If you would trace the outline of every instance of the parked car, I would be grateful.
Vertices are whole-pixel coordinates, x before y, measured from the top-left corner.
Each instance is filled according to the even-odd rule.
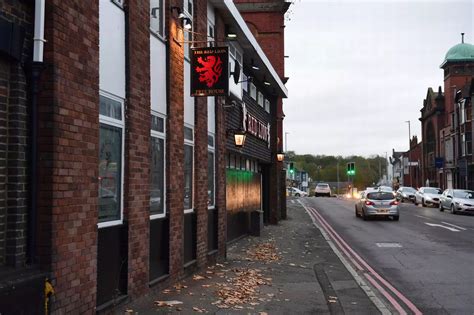
[[[409,201],[414,202],[415,198],[416,189],[415,189],[412,187],[405,187],[403,186],[399,188],[396,193],[396,199],[400,201],[400,202]]]
[[[299,189],[295,187],[289,187],[288,190],[290,195],[298,197],[304,197],[308,196],[308,193]]]
[[[422,204],[422,206],[434,206],[438,207],[439,205],[439,200],[441,193],[442,195],[442,191],[440,188],[430,187],[420,187],[416,193],[415,194],[415,202],[414,200],[415,205]]]
[[[440,197],[440,201],[439,206],[440,211],[444,211],[444,209],[450,209],[451,213],[456,214],[460,212],[470,213],[474,213],[474,191],[469,190],[453,189],[446,189]]]
[[[356,203],[355,208],[355,213],[356,217],[361,217],[365,220],[371,217],[392,217],[394,221],[399,221],[399,203],[396,199],[393,193],[389,192],[381,191],[371,191],[365,193],[363,197]]]
[[[330,186],[326,183],[318,183],[315,188],[314,193],[315,197],[322,196],[326,196],[330,197],[331,195],[331,190]]]

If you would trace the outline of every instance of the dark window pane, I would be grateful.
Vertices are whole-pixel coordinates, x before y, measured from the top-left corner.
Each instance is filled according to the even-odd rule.
[[[164,141],[165,140],[153,137],[151,139],[151,176],[150,199],[150,214],[164,214]]]
[[[100,115],[102,115],[119,120],[123,119],[122,118],[121,108],[122,106],[121,102],[116,101],[101,95],[100,96]]]
[[[100,137],[99,160],[99,222],[102,222],[120,219],[121,201],[121,192],[122,144],[122,129],[104,124],[100,124]]]
[[[209,135],[208,136],[208,146],[213,147],[214,147],[214,137]]]
[[[184,127],[184,139],[188,140],[193,141],[193,129],[188,127]]]
[[[214,153],[212,152],[208,152],[208,207],[210,207],[214,206],[215,187],[214,180],[215,182],[214,169]]]
[[[152,116],[151,119],[151,129],[154,131],[160,132],[164,132],[164,119],[160,117],[154,116]]]
[[[193,187],[193,147],[185,144],[184,149],[184,205],[184,209],[192,209]]]

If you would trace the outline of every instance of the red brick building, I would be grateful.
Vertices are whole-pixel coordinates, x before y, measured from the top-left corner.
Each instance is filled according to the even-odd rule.
[[[463,37],[462,42],[449,49],[441,66],[444,72],[444,93],[440,86],[436,94],[430,87],[421,110],[421,116],[423,143],[423,182],[427,182],[431,186],[436,186],[444,189],[449,188],[474,188],[473,181],[474,170],[472,162],[472,127],[471,84],[474,73],[474,46],[465,42]]]
[[[232,1],[178,0],[151,0],[147,1],[101,0],[97,2],[0,0],[0,28],[11,30],[13,47],[19,47],[20,52],[0,47],[0,232],[0,275],[12,275],[0,278],[0,308],[3,313],[42,313],[44,281],[47,277],[55,290],[49,308],[57,313],[90,313],[109,309],[113,306],[166,286],[201,267],[225,257],[227,240],[252,232],[252,225],[261,228],[261,217],[275,223],[281,212],[281,203],[271,203],[278,198],[279,188],[274,183],[281,165],[275,159],[281,145],[281,99],[287,95],[283,77],[260,46]],[[193,73],[191,47],[229,47],[229,91],[228,95],[209,97],[191,96],[190,80]],[[255,198],[253,204],[231,204],[228,187],[231,181],[236,196],[250,186]],[[242,148],[236,148],[232,137],[241,128],[247,133],[246,142]],[[228,220],[239,229],[230,235]]]

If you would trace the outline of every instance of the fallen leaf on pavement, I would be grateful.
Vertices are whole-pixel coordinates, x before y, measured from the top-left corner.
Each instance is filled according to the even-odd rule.
[[[205,277],[198,275],[194,275],[193,278],[193,280],[204,280],[205,278]]]
[[[172,301],[155,301],[154,304],[159,307],[172,306],[179,305],[183,304],[183,302],[175,300],[170,300]]]
[[[203,313],[207,310],[204,309],[201,309],[197,307],[193,307],[193,310],[199,313]]]

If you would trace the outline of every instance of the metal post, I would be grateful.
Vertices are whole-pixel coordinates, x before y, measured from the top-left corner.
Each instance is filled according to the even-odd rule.
[[[288,152],[287,147],[287,134],[289,134],[289,132],[285,132],[285,152]]]
[[[339,194],[339,180],[340,182],[339,173],[339,161],[337,161],[337,193],[335,194]]]
[[[412,176],[410,168],[410,159],[411,141],[411,133],[410,124],[410,120],[406,121],[404,121],[408,123],[409,141],[409,148],[407,152],[408,152],[408,170],[410,182],[410,187],[412,187]]]

